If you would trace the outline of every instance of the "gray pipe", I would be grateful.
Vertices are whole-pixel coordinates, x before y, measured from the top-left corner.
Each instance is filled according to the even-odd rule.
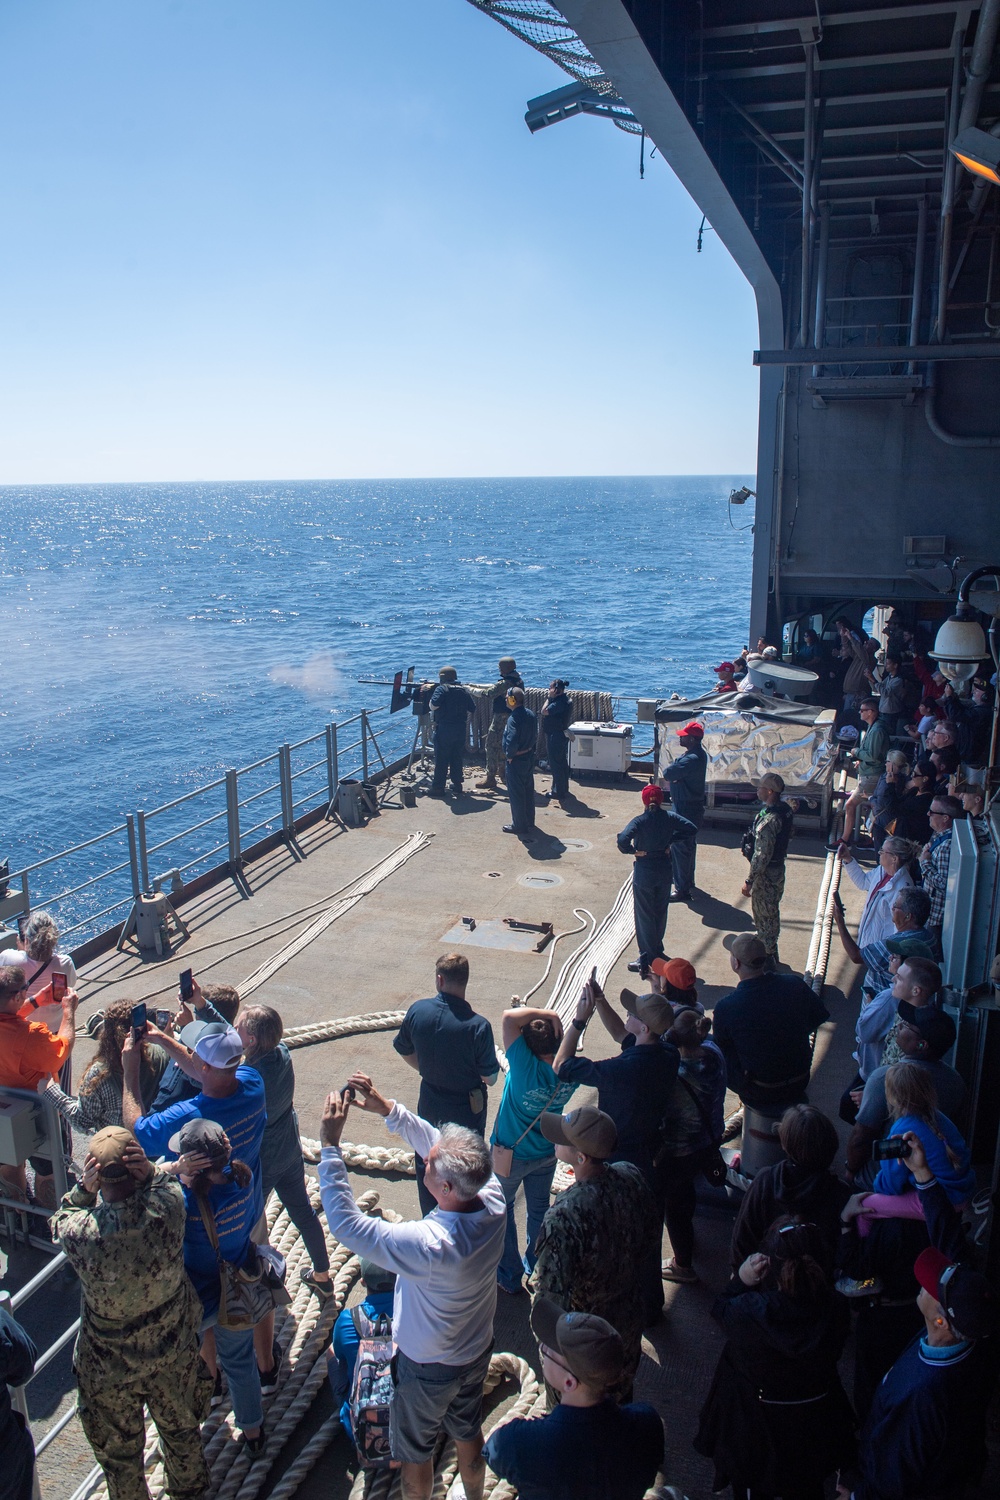
[[[815,45],[807,44],[805,48],[805,79],[802,207],[802,225],[799,347],[805,347],[808,338],[809,316],[809,303],[811,284],[812,193],[812,186],[814,162],[814,83]]]
[[[937,308],[932,340],[943,344],[946,335],[952,231],[957,162],[949,147],[958,131],[962,52],[964,25],[956,23],[953,42],[954,48],[953,69],[949,103],[948,128],[942,176],[941,209],[939,236],[938,291]]]
[[[820,225],[815,300],[813,346],[817,348],[823,347],[825,335],[827,282],[830,229],[830,201],[823,201],[820,206]],[[813,366],[813,376],[821,374],[822,366]]]
[[[926,251],[927,201],[925,196],[920,199],[918,207],[918,219],[916,237],[909,337],[910,347],[915,346],[919,341],[919,330],[923,296],[923,288]],[[915,373],[915,363],[911,361],[908,369],[911,375]]]
[[[1000,27],[1000,0],[984,0],[980,13],[967,76],[965,92],[958,124],[958,132],[974,125],[977,121],[983,93],[990,73]]]
[[[932,362],[928,367],[928,380],[923,403],[925,418],[930,429],[937,438],[950,446],[970,448],[1000,449],[1000,436],[970,435],[959,435],[945,429],[939,420],[936,410],[936,394],[935,385],[936,367]]]

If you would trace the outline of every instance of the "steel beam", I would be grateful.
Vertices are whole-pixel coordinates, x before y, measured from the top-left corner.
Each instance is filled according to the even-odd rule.
[[[861,346],[853,348],[821,348],[785,350],[754,350],[753,364],[760,367],[817,364],[862,364],[972,360],[1000,360],[1000,340],[993,343],[960,345],[874,346]]]
[[[942,127],[941,118],[929,121],[888,123],[867,123],[862,125],[825,128],[824,135],[828,138],[850,137],[856,135],[870,136],[923,130],[939,133]],[[773,133],[771,139],[775,142],[803,139],[803,132],[800,128]],[[749,111],[745,109],[744,113],[750,115]],[[827,157],[828,162],[834,158]],[[760,128],[755,121],[756,128]]]
[[[817,59],[816,66],[819,71],[827,72],[851,69],[859,70],[873,67],[896,66],[913,63],[951,59],[953,55],[952,46],[893,53],[884,53],[829,59]],[[709,69],[709,76],[712,80],[721,79],[760,78],[804,74],[807,66],[804,61],[799,61],[738,68],[728,68],[715,71]]]
[[[930,98],[941,98],[949,92],[945,85],[915,89],[874,92],[838,96],[828,93],[824,95],[828,107],[891,103]],[[752,115],[786,111],[800,113],[804,106],[804,98],[777,101],[773,100],[745,102],[744,106]]]
[[[921,3],[902,6],[822,14],[821,23],[824,31],[837,26],[864,24],[886,21],[918,19],[938,15],[963,13],[967,16],[980,8],[979,3],[963,5],[950,4],[943,0],[930,0],[930,3]],[[704,28],[691,33],[695,38],[702,39],[747,36],[795,31],[799,33],[817,26],[818,17],[815,11],[809,15],[791,19],[750,20],[740,23]]]

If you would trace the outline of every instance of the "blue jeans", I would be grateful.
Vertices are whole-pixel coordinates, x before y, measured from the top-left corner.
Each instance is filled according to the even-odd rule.
[[[217,1314],[202,1325],[202,1333],[206,1332],[208,1327],[214,1327],[218,1362],[227,1377],[235,1424],[244,1430],[262,1426],[263,1418],[260,1384],[253,1339],[253,1330],[234,1330],[223,1327],[213,1320]]]
[[[292,1166],[280,1173],[271,1181],[265,1178],[263,1182],[263,1196],[265,1203],[272,1188],[300,1234],[312,1261],[313,1270],[321,1272],[329,1271],[330,1263],[322,1225],[310,1202],[302,1164],[300,1159]]]
[[[513,1158],[511,1176],[498,1178],[507,1206],[506,1230],[503,1253],[498,1269],[498,1279],[512,1291],[520,1288],[525,1268],[530,1272],[535,1266],[535,1246],[549,1202],[556,1162],[555,1155],[542,1158]],[[523,1263],[520,1255],[514,1205],[518,1189],[523,1184],[527,1214],[527,1247]]]

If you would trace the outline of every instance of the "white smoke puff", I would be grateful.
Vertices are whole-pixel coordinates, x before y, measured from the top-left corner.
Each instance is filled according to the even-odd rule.
[[[330,651],[315,654],[298,667],[288,663],[280,663],[271,667],[268,674],[270,680],[275,684],[292,688],[311,698],[328,698],[337,694],[341,686],[342,676],[334,654]]]

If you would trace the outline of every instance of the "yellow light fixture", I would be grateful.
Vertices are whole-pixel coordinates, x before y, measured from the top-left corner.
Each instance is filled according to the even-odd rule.
[[[975,127],[969,127],[959,133],[951,144],[952,154],[972,173],[1000,187],[1000,140],[987,132]]]

